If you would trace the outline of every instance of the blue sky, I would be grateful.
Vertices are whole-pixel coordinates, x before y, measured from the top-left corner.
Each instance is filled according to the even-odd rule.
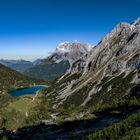
[[[53,51],[60,42],[67,41],[72,41],[77,40],[83,43],[87,43],[96,44],[117,24],[122,21],[131,22],[140,16],[140,10],[139,6],[140,4],[140,0],[0,0],[0,58],[11,59],[21,59],[34,60],[41,57],[47,57],[48,53]]]

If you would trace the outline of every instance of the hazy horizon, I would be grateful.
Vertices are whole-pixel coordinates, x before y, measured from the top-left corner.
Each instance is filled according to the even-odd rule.
[[[109,32],[120,22],[131,22],[139,17],[140,9],[139,10],[140,0],[116,0],[118,1],[110,0],[58,0],[11,0],[2,0],[0,3],[0,47],[1,49],[0,54],[0,58],[7,59],[23,59],[32,61],[36,59],[45,57],[56,48],[58,44],[62,42],[67,41],[74,42],[72,41],[77,40],[82,43],[89,43],[95,45]]]

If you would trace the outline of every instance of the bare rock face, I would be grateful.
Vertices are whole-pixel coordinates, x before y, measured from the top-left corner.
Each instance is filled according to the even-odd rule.
[[[63,42],[65,43],[60,43],[53,53],[46,59],[43,61],[46,62],[46,63],[51,61],[52,62],[58,63],[59,62],[63,60],[64,61],[69,61],[69,62],[71,66],[72,64],[83,56],[90,52],[92,50],[92,46],[88,44],[82,44],[78,42],[70,43],[72,42]]]
[[[114,61],[109,64],[108,65],[106,69],[106,75],[112,75],[120,73],[122,68],[123,68],[123,63],[119,61]]]
[[[89,70],[95,71],[94,70],[99,68],[105,66],[107,70],[106,69],[107,74],[109,72],[113,74],[115,70],[116,71],[120,72],[123,70],[128,68],[128,65],[126,61],[127,61],[136,53],[140,50],[140,33],[139,35],[140,29],[140,19],[138,18],[133,24],[129,24],[124,22],[120,23],[106,36],[102,39],[98,45],[93,48],[91,52],[87,56],[82,58],[78,61],[77,62],[77,66],[78,68],[77,71],[81,70],[81,69],[84,70],[84,73],[89,72]],[[76,64],[73,66],[76,67]],[[79,67],[80,65],[82,67],[80,68]]]
[[[23,72],[27,69],[33,66],[34,64],[32,62],[24,60],[8,60],[0,59],[0,63],[3,65],[5,65],[5,66],[15,70],[22,73]]]
[[[132,70],[136,70],[134,69],[140,70],[140,53],[139,53],[137,54],[136,54],[131,58],[127,61],[126,68],[128,68]]]

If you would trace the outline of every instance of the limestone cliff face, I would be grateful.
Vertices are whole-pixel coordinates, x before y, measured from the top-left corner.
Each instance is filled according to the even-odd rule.
[[[102,80],[106,77],[114,78],[117,77],[123,73],[125,73],[125,75],[120,78],[126,77],[131,73],[133,72],[138,73],[131,79],[133,83],[137,83],[139,82],[140,60],[140,18],[139,18],[131,24],[123,22],[118,24],[115,28],[100,41],[98,45],[93,48],[89,53],[84,55],[73,63],[69,72],[70,74],[81,73],[82,75],[79,79],[70,81],[64,89],[60,91],[58,90],[59,95],[56,94],[56,101],[58,104],[63,104],[68,101],[72,98],[73,99],[75,95],[79,94],[86,86],[86,90],[83,96],[85,97],[79,105],[84,105],[88,104],[95,94],[99,92],[103,87],[101,86],[102,82]],[[109,85],[108,89],[112,90],[111,85]],[[128,87],[127,92],[129,89]],[[108,92],[108,90],[105,91]],[[123,78],[122,81],[124,80]],[[79,97],[81,96],[80,94]]]
[[[134,56],[138,53],[140,53],[139,51],[140,49],[140,33],[139,35],[140,29],[140,19],[138,19],[132,24],[124,23],[124,22],[119,24],[108,34],[102,39],[98,45],[94,47],[90,53],[83,57],[73,64],[72,70],[75,72],[77,71],[81,71],[85,73],[88,73],[89,71],[93,71],[99,68],[100,67],[105,65],[106,69],[106,74],[108,73],[113,74],[117,72],[118,73],[122,71],[127,70],[128,68],[129,59],[133,59]]]

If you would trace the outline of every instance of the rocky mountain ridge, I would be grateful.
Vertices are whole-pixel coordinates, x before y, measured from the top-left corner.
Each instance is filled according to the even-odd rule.
[[[56,82],[58,86],[63,88],[53,88],[47,96],[52,95],[53,93],[55,103],[53,108],[60,106],[64,106],[69,103],[77,106],[82,105],[86,106],[89,104],[93,104],[93,102],[104,102],[103,100],[107,100],[110,95],[112,97],[118,87],[114,87],[113,83],[109,83],[116,78],[120,79],[120,81],[124,81],[130,76],[131,78],[127,81],[128,83],[127,89],[121,92],[125,93],[120,93],[119,97],[123,97],[128,93],[131,88],[131,83],[135,84],[139,83],[139,74],[140,58],[139,60],[140,54],[140,18],[139,18],[131,24],[123,22],[118,24],[109,34],[102,39],[97,46],[96,46],[87,54],[73,63],[71,69],[62,77]],[[73,75],[78,74],[76,73],[81,73],[82,76],[76,79],[70,79]],[[104,89],[103,84],[110,84]],[[102,97],[98,98],[99,101],[95,98],[100,95]],[[103,98],[108,95],[105,94],[110,94],[104,99]],[[66,78],[71,80],[66,81]],[[61,80],[65,81],[65,82],[64,84]],[[122,77],[119,76],[122,75]]]

